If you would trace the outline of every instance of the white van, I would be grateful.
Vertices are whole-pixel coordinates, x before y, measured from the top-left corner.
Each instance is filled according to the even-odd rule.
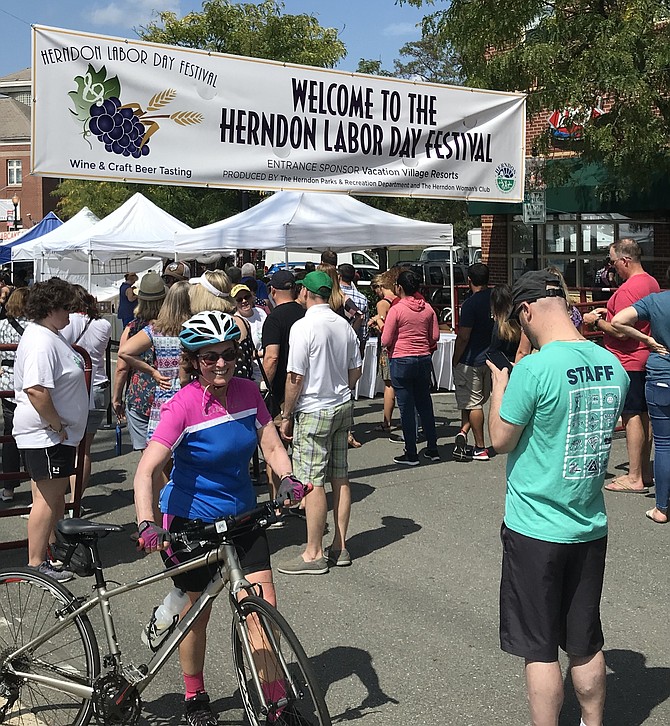
[[[358,273],[357,286],[369,287],[373,277],[380,273],[379,263],[363,250],[357,251],[337,252],[338,264],[348,263],[353,265]],[[289,269],[303,268],[306,262],[312,262],[317,266],[320,262],[322,253],[309,251],[289,252]],[[274,265],[278,268],[283,268],[285,263],[285,252],[275,250],[268,250],[265,254],[265,266],[270,270]]]
[[[376,268],[379,272],[379,265],[377,261],[370,256],[367,252],[361,250],[359,251],[349,251],[337,253],[338,264],[348,263],[357,268],[360,266]],[[313,262],[318,265],[321,260],[321,252],[316,252],[309,250],[303,251],[291,251],[287,254],[290,267],[303,267],[305,262]],[[267,250],[265,253],[265,265],[269,268],[276,264],[284,263],[286,259],[286,253],[282,250]]]

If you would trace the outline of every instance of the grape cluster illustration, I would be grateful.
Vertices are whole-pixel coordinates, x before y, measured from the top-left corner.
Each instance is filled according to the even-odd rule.
[[[160,124],[169,122],[185,128],[204,122],[204,115],[196,111],[184,111],[162,112],[177,98],[177,90],[168,88],[151,95],[145,108],[136,101],[121,103],[122,89],[118,76],[109,76],[104,65],[98,69],[89,64],[86,73],[74,77],[77,88],[68,92],[73,105],[70,112],[80,126],[82,136],[92,151],[94,147],[88,137],[95,136],[103,145],[108,153],[138,159],[150,153],[149,140],[160,129]]]
[[[122,107],[118,97],[106,98],[101,104],[95,103],[90,107],[90,119],[88,126],[90,132],[94,135],[104,144],[106,151],[116,154],[138,159],[149,154],[148,138],[143,142],[145,131],[145,126],[135,114],[132,108],[126,106]]]

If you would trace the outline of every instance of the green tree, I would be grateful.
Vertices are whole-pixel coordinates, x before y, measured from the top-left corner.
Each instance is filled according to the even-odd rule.
[[[158,12],[157,20],[136,30],[141,38],[158,43],[323,67],[332,67],[347,53],[336,29],[321,27],[316,18],[309,14],[292,15],[283,13],[284,3],[268,0],[258,3],[234,3],[229,0],[210,0],[203,3],[203,9],[180,18],[171,12]],[[241,193],[235,191],[164,185],[127,184],[120,182],[102,182],[67,180],[59,185],[54,193],[59,199],[57,210],[61,218],[69,218],[85,205],[100,216],[111,212],[135,193],[139,191],[170,213],[192,226],[201,226],[229,216],[241,209]],[[256,194],[248,194],[252,204],[260,197]]]
[[[668,141],[670,134],[670,3],[666,0],[555,0],[551,3],[538,0],[519,0],[502,5],[494,0],[451,0],[447,7],[431,13],[424,20],[424,29],[436,35],[443,47],[455,49],[466,85],[504,90],[520,90],[528,93],[528,114],[568,107],[587,110],[601,102],[608,112],[585,125],[583,140],[574,146],[585,161],[602,163],[610,173],[609,190],[622,194],[648,186],[655,179],[670,172]],[[540,152],[548,151],[548,138],[539,139]],[[416,6],[426,5],[423,0],[400,0]]]

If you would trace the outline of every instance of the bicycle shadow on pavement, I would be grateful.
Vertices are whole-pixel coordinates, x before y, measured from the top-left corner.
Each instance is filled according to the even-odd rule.
[[[310,662],[327,701],[329,688],[340,681],[344,681],[352,677],[356,678],[368,694],[359,705],[347,708],[340,713],[334,713],[331,708],[331,719],[334,723],[359,719],[371,712],[389,704],[398,705],[399,701],[383,691],[369,652],[359,648],[343,646],[337,646],[310,658]],[[156,699],[144,702],[140,722],[141,726],[180,726],[183,722],[183,694],[164,694]],[[218,716],[219,723],[223,726],[244,726],[247,722],[242,711],[242,703],[239,690],[236,686],[231,694],[212,701],[212,709]]]
[[[139,726],[182,726],[184,722],[184,698],[183,693],[171,693],[143,703],[142,714],[139,722]],[[218,723],[222,726],[248,726],[248,722],[243,714],[242,705],[239,689],[235,687],[234,695],[214,699],[211,703],[212,710],[218,715]]]
[[[658,667],[647,667],[645,654],[639,652],[621,649],[604,650],[608,673],[606,679],[607,694],[605,708],[604,723],[621,724],[628,726],[640,726],[648,720],[655,708],[670,698],[670,668]],[[580,708],[569,677],[566,681],[564,708],[558,726],[572,726],[580,720]]]

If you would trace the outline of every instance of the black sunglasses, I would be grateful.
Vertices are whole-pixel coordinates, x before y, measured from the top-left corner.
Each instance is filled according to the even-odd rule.
[[[237,359],[237,351],[234,347],[220,352],[211,352],[198,354],[198,358],[201,362],[212,365],[217,363],[220,358],[227,362],[231,362]]]
[[[251,294],[247,294],[240,298],[236,297],[235,300],[238,304],[245,301],[253,299]]]

